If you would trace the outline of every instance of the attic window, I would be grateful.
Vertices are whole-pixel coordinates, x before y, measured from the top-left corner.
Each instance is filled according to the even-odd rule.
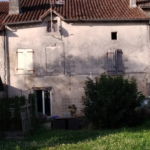
[[[117,32],[111,32],[111,39],[113,40],[117,40]]]
[[[57,32],[58,29],[57,20],[52,20],[52,24],[51,21],[48,21],[47,28],[47,32]],[[52,26],[52,27],[51,28],[51,26]]]

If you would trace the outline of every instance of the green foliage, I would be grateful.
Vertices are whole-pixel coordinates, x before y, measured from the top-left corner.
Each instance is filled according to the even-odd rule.
[[[37,125],[37,119],[36,106],[36,98],[35,94],[31,94],[30,93],[29,98],[31,100],[30,104],[31,102],[32,109],[31,107],[32,112],[30,113],[32,113],[32,117],[31,122],[32,129],[35,129]]]
[[[71,116],[74,117],[76,116],[77,108],[75,104],[71,104],[73,105],[69,105],[68,108],[70,111]]]
[[[4,131],[13,129],[20,129],[21,127],[21,120],[20,107],[24,105],[25,105],[26,101],[27,101],[25,97],[23,96],[14,96],[9,98],[7,97],[0,97],[0,123],[1,121],[0,126],[0,131]],[[12,112],[13,109],[13,114]]]
[[[85,107],[83,111],[87,119],[91,121],[95,126],[103,128],[114,128],[122,126],[134,126],[138,125],[144,121],[143,113],[140,110],[136,111],[135,110],[136,107],[140,106],[140,103],[144,100],[145,96],[140,92],[138,92],[136,80],[133,77],[129,80],[125,79],[121,76],[114,77],[107,75],[104,74],[99,77],[95,78],[95,80],[89,79],[85,82],[85,95],[86,95],[83,99],[83,103]]]
[[[42,127],[38,128],[38,129],[34,134],[26,136],[25,138],[18,140],[0,140],[0,150],[149,150],[150,148],[150,122],[148,122],[143,125],[135,128],[125,128],[109,130],[80,130],[72,132],[73,131],[59,130],[52,130],[48,132],[48,130],[47,130]]]

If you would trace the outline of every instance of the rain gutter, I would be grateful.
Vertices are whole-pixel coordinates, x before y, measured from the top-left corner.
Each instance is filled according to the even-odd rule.
[[[69,19],[65,19],[62,21],[71,22],[80,22],[78,21],[85,22],[113,22],[111,21],[120,22],[128,21],[132,22],[139,21],[144,21],[142,22],[146,21],[150,21],[150,17],[149,19],[108,19],[110,20],[104,19],[73,19],[75,20]]]
[[[9,84],[10,86],[10,82],[9,78],[10,80],[9,69],[9,54],[7,44],[7,39],[6,28],[4,28],[4,44],[5,58],[5,66],[6,70],[5,68],[6,72],[5,76],[6,80],[6,96],[10,96],[8,94]]]
[[[18,22],[8,23],[3,24],[5,25],[10,25],[23,24],[34,23],[38,23],[43,21],[41,20],[38,20],[34,21],[28,21]]]

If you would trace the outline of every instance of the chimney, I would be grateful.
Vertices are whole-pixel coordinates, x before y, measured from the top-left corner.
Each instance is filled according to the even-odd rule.
[[[21,9],[20,4],[20,0],[9,0],[9,15],[14,14],[20,14]]]
[[[130,2],[130,8],[134,8],[137,7],[136,2],[136,0],[129,0]]]

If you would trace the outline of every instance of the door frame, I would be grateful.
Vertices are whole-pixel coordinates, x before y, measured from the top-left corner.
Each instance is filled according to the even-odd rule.
[[[45,102],[44,91],[48,91],[50,94],[50,113],[51,115],[46,117],[51,117],[52,116],[52,90],[39,90],[41,91],[42,91],[42,112],[45,116]],[[37,97],[36,99],[36,111],[37,109]],[[38,90],[35,90],[35,92],[38,91]],[[36,94],[36,96],[37,96],[37,95]],[[38,114],[38,111],[37,112]]]

